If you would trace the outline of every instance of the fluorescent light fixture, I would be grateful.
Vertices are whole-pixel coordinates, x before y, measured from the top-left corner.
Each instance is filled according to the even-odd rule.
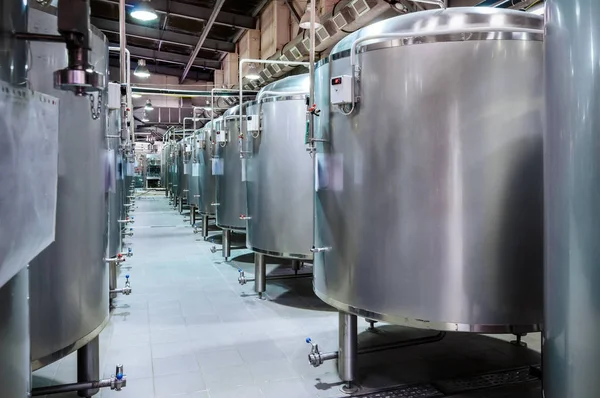
[[[150,21],[157,20],[158,16],[153,8],[150,6],[149,1],[142,0],[138,6],[134,7],[130,14],[132,18],[145,22]]]
[[[250,80],[256,80],[260,78],[260,76],[257,68],[254,63],[250,63],[248,69],[247,73],[246,73],[245,77]]]
[[[133,93],[132,92],[131,97],[136,99],[138,98],[141,98],[142,96],[141,94],[137,93]]]
[[[146,61],[143,59],[139,59],[137,63],[137,66],[134,72],[134,75],[138,77],[145,78],[151,77],[150,76],[150,72],[148,69],[146,65]]]
[[[154,108],[152,104],[150,99],[149,98],[146,102],[145,107],[144,106],[145,111],[152,111]]]
[[[309,2],[308,1],[306,10],[302,17],[300,21],[299,26],[301,29],[310,29],[311,27],[311,17],[310,15],[311,3]],[[323,26],[321,22],[320,18],[315,12],[315,21],[314,25],[315,29],[317,29]]]

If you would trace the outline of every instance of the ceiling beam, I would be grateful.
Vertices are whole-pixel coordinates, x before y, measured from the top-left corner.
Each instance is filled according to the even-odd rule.
[[[168,31],[162,31],[158,29],[148,27],[135,24],[126,23],[126,35],[146,39],[190,47],[196,46],[198,40],[198,36],[189,35]],[[235,52],[235,44],[226,41],[207,38],[204,43],[202,49],[224,52]],[[119,30],[119,22],[102,18],[92,17],[91,22],[95,27],[102,31],[118,34]]]
[[[162,0],[153,0],[151,3],[152,7],[159,13],[167,14],[183,18],[198,20],[203,21],[208,21],[214,9],[205,7],[195,6],[174,1]],[[218,25],[228,26],[241,29],[253,29],[257,26],[255,17],[226,12],[221,12],[214,23]],[[129,7],[133,7],[137,2],[127,0],[125,4]],[[97,0],[114,4],[119,4],[118,0]]]
[[[143,47],[134,46],[128,45],[127,48],[130,52],[133,58],[155,59],[163,62],[181,65],[186,65],[189,59],[189,55],[180,54],[171,52],[159,51]],[[221,62],[217,60],[212,60],[197,58],[194,61],[193,66],[209,69],[220,69],[221,65]],[[118,43],[111,43],[110,46],[118,46]]]
[[[181,77],[181,67],[173,67],[165,65],[158,65],[151,63],[147,63],[147,66],[152,73],[163,75]],[[203,71],[196,69],[192,69],[188,75],[188,79],[199,81],[212,81],[212,77],[210,72]],[[118,53],[111,53],[111,57],[109,59],[109,65],[112,67],[118,68],[120,64]],[[131,70],[134,71],[136,67],[136,63],[132,63]]]
[[[195,63],[196,58],[206,39],[215,21],[218,16],[223,5],[226,0],[216,0],[216,4],[215,2],[212,13],[209,19],[205,25],[198,41],[188,60],[180,79],[180,83],[185,80],[186,76],[190,69]]]

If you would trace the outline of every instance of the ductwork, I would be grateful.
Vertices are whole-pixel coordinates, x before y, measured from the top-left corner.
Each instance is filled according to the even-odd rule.
[[[324,52],[350,33],[367,25],[391,10],[389,3],[383,0],[322,0],[324,6],[331,7],[331,11],[321,17],[321,22],[324,26],[316,30],[316,52]],[[303,31],[269,59],[287,61],[307,61],[309,56],[310,41]],[[269,65],[260,71],[260,79],[256,80],[244,79],[243,83],[244,89],[255,90],[277,79],[295,68],[281,65]],[[336,11],[332,16],[332,10]]]

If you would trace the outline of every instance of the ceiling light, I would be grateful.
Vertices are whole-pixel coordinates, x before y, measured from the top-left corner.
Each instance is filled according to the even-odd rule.
[[[142,122],[147,123],[145,122],[149,122],[149,119],[147,114],[145,110],[143,114],[141,121],[142,119]]]
[[[254,63],[250,63],[246,74],[246,78],[250,80],[256,80],[260,78],[260,76],[257,68]]]
[[[137,63],[137,66],[134,72],[134,75],[138,77],[144,78],[148,78],[150,76],[150,72],[147,67],[146,65],[146,61],[143,59],[139,59]]]
[[[152,104],[150,99],[149,98],[146,102],[145,107],[144,106],[145,111],[152,111],[154,108]]]
[[[141,98],[142,96],[141,94],[137,93],[133,93],[132,92],[131,97],[136,99],[138,98]]]
[[[311,3],[309,2],[308,1],[306,10],[299,23],[299,27],[303,29],[310,29],[311,27],[311,14],[310,16]],[[320,18],[315,12],[315,17],[314,28],[317,29],[323,26],[321,22]]]
[[[132,18],[142,21],[152,21],[158,18],[158,16],[155,11],[150,5],[150,1],[142,0],[139,5],[133,8],[130,14]]]

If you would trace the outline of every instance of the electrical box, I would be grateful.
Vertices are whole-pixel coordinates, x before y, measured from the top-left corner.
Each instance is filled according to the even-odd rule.
[[[331,79],[330,92],[330,96],[331,104],[335,105],[350,104],[354,103],[354,84],[353,77],[348,75],[342,75]]]
[[[215,130],[215,141],[218,143],[222,143],[227,142],[227,133],[224,131]]]
[[[107,105],[108,109],[120,109],[121,105],[121,88],[119,83],[109,82],[108,85],[108,98]]]
[[[256,115],[248,115],[246,118],[246,123],[247,123],[246,127],[247,131],[258,131],[258,116]]]

